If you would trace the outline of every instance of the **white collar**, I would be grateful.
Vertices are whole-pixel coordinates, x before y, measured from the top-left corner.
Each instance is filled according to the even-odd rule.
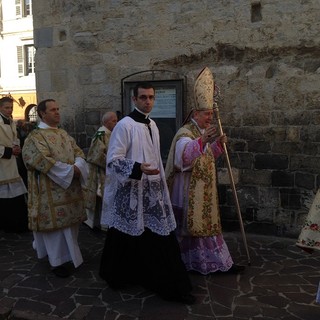
[[[58,129],[58,127],[51,127],[42,121],[41,120],[38,126],[39,128],[44,129]]]
[[[1,116],[8,120],[11,120],[12,122],[12,118],[10,117],[5,116],[5,115],[0,112]]]

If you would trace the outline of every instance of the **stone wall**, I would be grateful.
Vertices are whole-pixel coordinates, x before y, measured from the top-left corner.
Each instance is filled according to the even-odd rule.
[[[33,0],[36,55],[36,69],[38,100],[49,97],[57,98],[61,107],[64,127],[75,136],[82,147],[86,147],[93,132],[98,127],[101,114],[108,109],[121,111],[121,79],[131,74],[145,70],[170,70],[179,74],[186,79],[186,111],[192,107],[193,99],[192,95],[193,81],[204,65],[210,67],[224,97],[219,106],[221,120],[224,130],[230,138],[229,153],[231,163],[238,173],[237,192],[246,230],[255,232],[296,237],[319,184],[320,160],[319,156],[320,138],[319,130],[320,118],[320,79],[319,30],[320,2],[316,0],[198,0],[142,0],[138,1],[130,0]],[[220,184],[221,210],[225,229],[238,226],[232,192],[228,185]],[[225,160],[221,160],[219,166],[225,166]]]

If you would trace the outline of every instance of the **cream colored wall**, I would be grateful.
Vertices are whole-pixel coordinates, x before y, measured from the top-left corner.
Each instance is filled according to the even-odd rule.
[[[20,46],[33,44],[33,20],[32,16],[20,18],[16,17],[16,9],[15,0],[6,0],[2,2],[2,30],[0,40],[0,61],[1,65],[0,82],[0,96],[7,95],[12,95],[17,100],[22,97],[26,104],[24,107],[20,107],[16,102],[14,105],[14,110],[13,115],[14,119],[23,119],[25,107],[32,103],[36,103],[36,93],[35,74],[31,74],[27,76],[19,76],[17,63],[17,46]]]
[[[37,104],[36,92],[31,93],[27,93],[21,92],[13,95],[12,96],[17,102],[14,103],[13,118],[15,120],[21,119],[25,119],[25,111],[27,107],[31,104]],[[24,102],[22,106],[21,103],[18,104],[20,98],[22,98]]]

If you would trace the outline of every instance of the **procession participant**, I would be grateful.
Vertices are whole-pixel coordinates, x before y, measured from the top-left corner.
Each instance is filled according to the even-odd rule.
[[[300,234],[296,243],[296,245],[307,252],[312,253],[314,252],[314,250],[320,251],[320,188],[316,194],[307,216],[303,224]]]
[[[88,174],[88,170],[82,150],[78,147],[74,139],[64,130],[59,128],[60,116],[58,104],[52,98],[40,102],[37,107],[37,113],[41,120],[37,128],[30,132],[24,143],[23,151],[23,158],[28,171],[28,194],[29,226],[34,236],[33,246],[37,252],[38,258],[43,258],[47,256],[53,272],[58,277],[68,277],[71,271],[66,263],[72,261],[75,268],[79,267],[83,261],[77,239],[80,225],[86,218],[84,204],[84,186]]]
[[[109,226],[101,260],[100,275],[113,289],[119,289],[132,284],[140,285],[159,294],[163,299],[177,301],[188,304],[194,303],[195,299],[191,293],[191,284],[184,265],[181,259],[179,247],[174,232],[176,226],[165,178],[160,152],[159,131],[154,121],[149,116],[155,101],[155,91],[151,84],[145,83],[138,83],[134,90],[132,99],[135,105],[134,111],[117,123],[111,135],[107,158],[107,176],[105,188],[101,223]]]
[[[300,234],[296,243],[296,245],[305,251],[311,254],[315,251],[319,252],[320,250],[320,192],[320,188],[318,190],[309,211],[307,216],[303,224]],[[318,288],[316,296],[316,302],[320,304],[320,280],[319,282]]]
[[[18,138],[20,142],[20,147],[22,150],[24,143],[24,142],[28,134],[35,128],[35,124],[24,120],[18,120],[16,125],[17,127],[17,132]],[[16,158],[19,173],[23,180],[26,187],[27,187],[28,183],[27,182],[27,170],[23,161],[22,157],[22,153],[20,153]]]
[[[215,160],[224,153],[223,144],[228,141],[225,135],[218,136],[213,123],[213,111],[214,81],[212,73],[208,68],[204,68],[197,78],[194,87],[195,106],[191,111],[183,126],[179,129],[174,138],[170,149],[166,166],[166,176],[177,223],[176,233],[178,238],[183,260],[188,271],[192,270],[205,275],[216,272],[240,273],[245,268],[234,264],[227,246],[223,238],[220,218]]]
[[[105,177],[106,165],[106,157],[111,133],[118,120],[115,112],[109,111],[102,116],[102,125],[96,132],[93,138],[86,158],[89,168],[89,174],[87,188],[85,205],[88,219],[84,222],[91,228],[100,228],[101,211]]]
[[[27,190],[21,177],[19,174],[16,157],[18,157],[21,153],[20,142],[17,136],[17,131],[15,123],[12,119],[13,105],[13,99],[9,97],[4,97],[0,99],[0,205],[1,209],[0,224],[0,230],[4,230],[6,232],[24,232],[28,231],[28,221],[27,206],[25,197]]]

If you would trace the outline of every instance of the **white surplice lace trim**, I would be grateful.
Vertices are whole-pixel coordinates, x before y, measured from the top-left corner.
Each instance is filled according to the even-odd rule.
[[[129,179],[134,163],[132,160],[124,159],[116,159],[107,170],[107,177],[104,199],[101,223],[117,229],[125,233],[132,235],[141,235],[145,228],[147,228],[156,233],[162,235],[167,235],[176,228],[176,224],[167,187],[163,178],[159,176],[155,176],[150,180],[144,174],[140,180]]]

